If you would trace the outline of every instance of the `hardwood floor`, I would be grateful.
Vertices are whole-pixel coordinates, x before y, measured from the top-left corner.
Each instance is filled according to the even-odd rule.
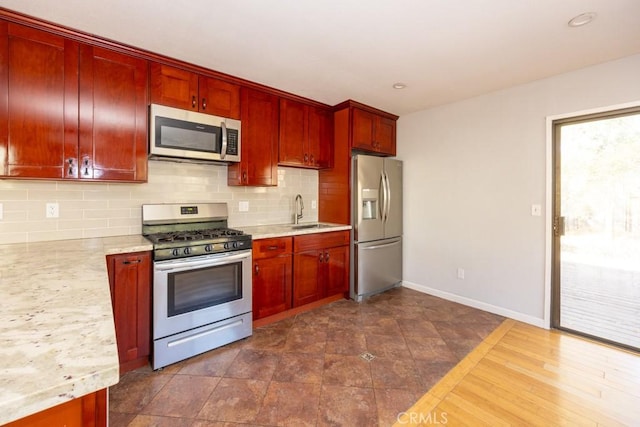
[[[639,425],[640,415],[640,355],[598,343],[555,330],[545,330],[507,319],[398,420],[394,426],[412,426],[445,424],[459,426],[537,425],[541,426],[562,425],[598,426]]]

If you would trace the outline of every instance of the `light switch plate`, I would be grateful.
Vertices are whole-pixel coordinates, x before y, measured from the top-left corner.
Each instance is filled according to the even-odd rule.
[[[247,201],[240,201],[238,207],[238,211],[241,212],[248,212],[249,210],[249,202]]]

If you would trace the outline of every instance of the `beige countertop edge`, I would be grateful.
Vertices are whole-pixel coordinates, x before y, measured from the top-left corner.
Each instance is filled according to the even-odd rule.
[[[326,223],[321,223],[325,225],[321,228],[293,229],[291,224],[260,225],[256,226],[236,227],[248,234],[251,234],[253,240],[282,237],[321,233],[337,231],[347,231],[353,229],[350,225]]]
[[[0,298],[3,308],[0,314],[0,373],[0,425],[19,419],[116,384],[119,380],[119,366],[105,255],[152,250],[152,245],[140,235],[0,245]]]

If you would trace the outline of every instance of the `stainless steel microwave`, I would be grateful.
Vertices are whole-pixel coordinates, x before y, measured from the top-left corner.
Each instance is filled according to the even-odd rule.
[[[149,153],[151,158],[168,158],[198,161],[239,162],[241,158],[241,122],[238,120],[210,115],[151,103],[150,110],[150,142]]]

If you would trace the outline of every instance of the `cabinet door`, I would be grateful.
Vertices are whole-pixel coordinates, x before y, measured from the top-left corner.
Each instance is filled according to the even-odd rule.
[[[80,49],[80,166],[79,177],[83,179],[93,179],[127,181],[147,181],[147,110],[148,98],[147,61],[98,47],[82,45]]]
[[[352,113],[352,147],[369,151],[373,150],[373,146],[374,136],[373,131],[374,129],[375,115],[367,111],[361,110],[357,108],[353,108]]]
[[[107,260],[118,351],[121,368],[120,373],[121,375],[128,370],[144,365],[147,361],[150,351],[151,310],[150,306],[151,296],[150,282],[151,272],[151,257],[149,252],[109,255]]]
[[[396,156],[396,121],[385,117],[378,117],[375,124],[375,149],[381,153],[387,154],[392,156]]]
[[[95,392],[83,396],[9,423],[2,426],[5,427],[43,427],[53,426],[76,427],[107,427],[107,389],[102,389]]]
[[[322,265],[324,254],[322,251],[312,250],[294,254],[294,275],[293,298],[293,306],[296,307],[315,301],[321,298],[322,294],[320,287],[320,269]]]
[[[166,65],[152,62],[150,65],[150,72],[151,102],[154,103],[188,110],[199,111],[198,86],[199,83],[197,74],[184,70]]]
[[[308,113],[309,107],[299,102],[285,99],[280,99],[280,115],[279,138],[279,164],[290,166],[308,166],[310,162],[310,156],[308,140]]]
[[[254,261],[253,283],[253,316],[254,320],[282,312],[291,308],[292,302],[292,255],[283,255],[278,257],[259,259]]]
[[[200,111],[204,113],[235,119],[240,119],[240,87],[236,85],[213,78],[201,76],[199,78],[199,93]]]
[[[277,186],[278,127],[279,115],[279,101],[277,96],[253,89],[241,88],[242,149],[241,154],[241,162],[228,165],[228,185],[265,186]]]
[[[77,69],[78,65],[78,43],[56,35],[0,20],[0,94],[0,148],[0,175],[19,177],[46,178],[75,178],[77,174],[78,142],[78,109],[77,105],[78,89]]]
[[[324,264],[325,274],[323,279],[324,287],[324,295],[325,297],[347,292],[349,289],[349,246],[343,246],[341,247],[329,248],[324,251]]]
[[[310,107],[308,117],[308,129],[309,165],[315,168],[331,168],[333,165],[333,115],[331,111],[315,107]]]

